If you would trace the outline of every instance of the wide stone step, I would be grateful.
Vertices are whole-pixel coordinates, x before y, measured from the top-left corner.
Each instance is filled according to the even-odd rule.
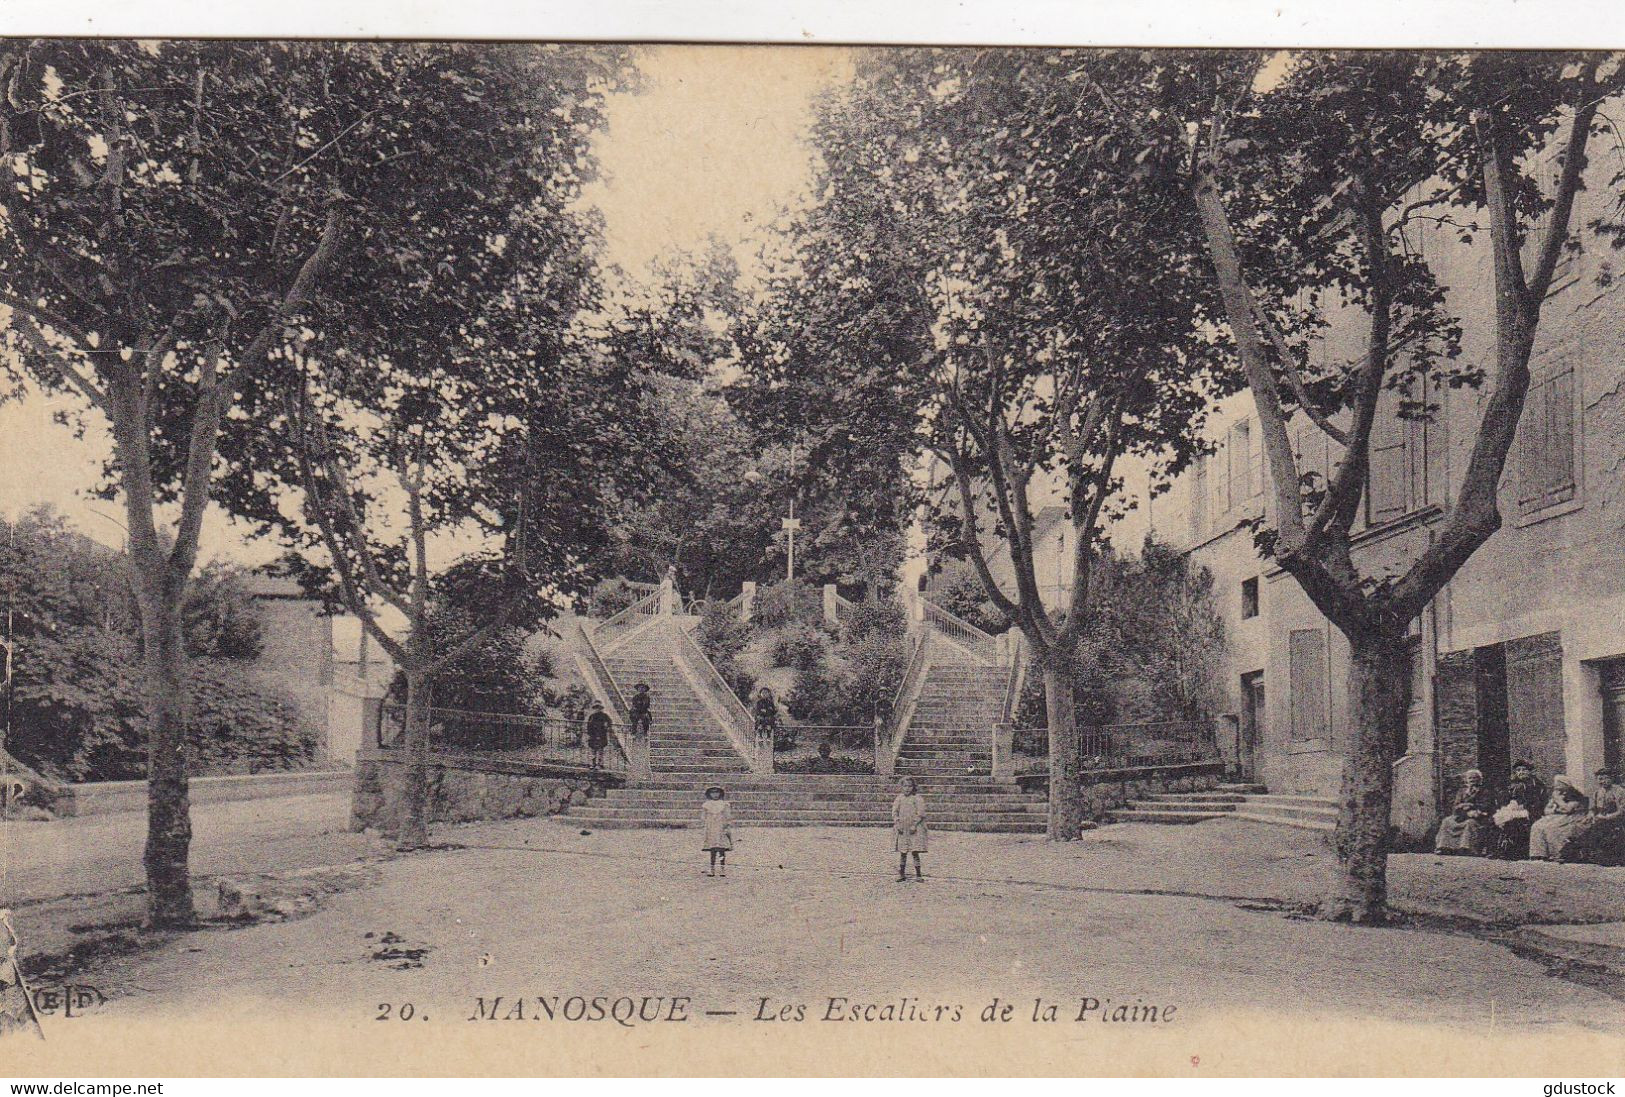
[[[1238,810],[1285,819],[1298,819],[1336,824],[1338,816],[1337,809],[1295,804],[1260,804],[1249,801],[1240,806]]]
[[[1308,795],[1292,794],[1254,794],[1245,796],[1246,803],[1260,805],[1297,806],[1319,808],[1329,811],[1335,814],[1338,810],[1338,802],[1332,798]]]
[[[650,822],[634,819],[581,820],[571,813],[550,817],[564,825],[599,830],[664,829],[699,829],[698,823],[672,822]],[[1012,822],[933,823],[931,827],[940,832],[977,833],[1037,834],[1046,831],[1045,820]],[[766,819],[748,824],[752,828],[830,826],[850,825],[819,820],[793,820]],[[856,826],[889,829],[889,821],[885,823],[863,823]]]
[[[713,765],[658,764],[651,762],[651,771],[659,773],[681,774],[704,773],[716,773],[720,767]],[[749,767],[740,762],[737,768],[725,770],[724,773],[741,772],[749,772]]]
[[[1219,792],[1199,792],[1161,793],[1150,794],[1146,799],[1170,803],[1193,802],[1219,802],[1237,804],[1244,802],[1245,798],[1242,794]]]
[[[768,794],[753,795],[729,792],[729,802],[743,809],[785,808],[808,809],[828,808],[833,809],[858,808],[890,811],[891,799],[865,795],[812,797],[787,797]],[[1047,803],[1041,799],[954,797],[928,800],[927,810],[1005,812],[1026,810]],[[697,811],[704,798],[700,794],[639,795],[618,793],[597,799],[593,803],[619,808],[630,807]]]
[[[1262,823],[1285,826],[1322,832],[1333,832],[1337,821],[1311,817],[1297,817],[1270,812],[1242,809],[1234,813],[1230,818],[1241,819]]]
[[[1188,812],[1159,810],[1119,809],[1107,813],[1110,822],[1136,822],[1174,824],[1190,824],[1208,820],[1233,817],[1225,813],[1192,811]]]
[[[734,818],[753,818],[765,815],[796,816],[810,814],[847,817],[863,816],[889,820],[892,816],[890,803],[785,804],[767,803],[734,803],[730,801]],[[625,803],[594,800],[587,805],[571,808],[572,814],[629,815],[700,819],[700,801],[666,804]],[[990,817],[1005,818],[1045,813],[1048,805],[1040,803],[1010,805],[999,810],[951,805],[936,805],[928,808],[927,820]]]
[[[774,788],[799,787],[825,789],[846,788],[869,788],[886,791],[893,796],[897,793],[895,778],[868,774],[782,774],[770,776],[754,774],[746,778],[736,778],[729,788]],[[971,786],[1013,794],[1026,794],[1014,779],[995,779],[985,775],[946,774],[921,776],[917,780],[924,790],[955,788]],[[659,778],[637,782],[632,788],[675,788],[704,790],[704,774],[680,778]]]
[[[1245,783],[1220,783],[1217,787],[1218,791],[1230,793],[1259,794],[1267,793],[1267,787],[1261,784]]]
[[[1234,812],[1241,807],[1236,801],[1217,800],[1168,801],[1160,798],[1132,800],[1129,807],[1134,810],[1159,811],[1169,811],[1183,813],[1193,812],[1207,814]]]

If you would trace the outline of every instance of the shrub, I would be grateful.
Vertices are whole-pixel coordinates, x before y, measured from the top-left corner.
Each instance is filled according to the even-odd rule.
[[[736,610],[724,603],[712,603],[705,606],[695,633],[695,641],[735,693],[743,699],[753,691],[755,678],[742,665],[739,657],[744,651],[750,638],[750,628],[738,618]]]
[[[632,586],[626,579],[618,576],[601,580],[594,588],[590,598],[590,615],[602,619],[610,617],[650,594],[648,590]]]

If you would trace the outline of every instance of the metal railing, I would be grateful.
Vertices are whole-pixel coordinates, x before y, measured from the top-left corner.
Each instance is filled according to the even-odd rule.
[[[1215,729],[1211,723],[1202,721],[1152,721],[1079,727],[1079,756],[1084,768],[1132,768],[1217,762],[1220,758]],[[1032,758],[1047,757],[1047,729],[1040,727],[1016,727],[1013,732],[1017,753]]]
[[[793,742],[783,749],[773,749],[772,755],[775,771],[782,772],[841,774],[846,773],[872,774],[876,772],[875,763],[876,737],[879,729],[874,725],[842,725],[786,724],[781,726],[781,739]],[[830,756],[825,760],[820,748],[826,741],[830,746]],[[783,732],[791,732],[794,736],[784,736]]]
[[[499,756],[507,760],[545,762],[587,769],[591,768],[592,752],[587,742],[584,721],[559,717],[493,713],[433,707],[428,710],[430,750]],[[401,749],[405,742],[406,705],[391,702],[380,706],[376,736],[377,747],[384,750]],[[627,758],[619,740],[624,730],[616,724],[603,755],[601,768],[618,772],[627,770]]]
[[[922,599],[925,622],[940,632],[947,638],[965,648],[978,658],[990,664],[998,663],[998,647],[996,638],[974,625],[927,599]]]

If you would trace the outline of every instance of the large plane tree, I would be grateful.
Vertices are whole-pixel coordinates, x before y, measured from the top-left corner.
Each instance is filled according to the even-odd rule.
[[[1058,51],[912,51],[865,57],[853,88],[826,101],[814,137],[823,162],[815,205],[791,223],[795,248],[781,284],[807,334],[752,362],[759,385],[818,389],[814,406],[855,407],[859,423],[890,409],[913,453],[933,455],[947,474],[948,549],[970,559],[993,604],[1023,634],[1045,681],[1050,743],[1051,837],[1076,837],[1083,807],[1074,791],[1082,760],[1071,681],[1071,658],[1090,625],[1091,574],[1107,522],[1129,504],[1122,491],[1125,459],[1140,460],[1160,484],[1198,453],[1205,407],[1223,384],[1224,352],[1201,323],[1213,304],[1196,265],[1197,224],[1190,206],[1135,163],[1134,136],[1102,125],[1103,106],[1068,82]],[[1046,604],[1035,569],[1035,514],[1057,481],[1072,525],[1072,587],[1062,604]],[[1014,582],[1001,582],[989,564],[995,544],[1008,547]]]
[[[1348,690],[1353,727],[1345,765],[1337,843],[1342,872],[1321,913],[1367,923],[1384,919],[1393,756],[1409,707],[1409,628],[1425,607],[1502,525],[1498,489],[1523,411],[1543,305],[1574,233],[1574,200],[1587,181],[1588,156],[1607,124],[1599,108],[1625,85],[1618,58],[1594,55],[1329,52],[1300,54],[1118,54],[1081,61],[1072,78],[1142,142],[1138,156],[1180,187],[1201,221],[1209,277],[1223,298],[1222,324],[1235,347],[1256,407],[1272,490],[1270,519],[1258,532],[1259,548],[1291,575],[1352,646]],[[1399,420],[1424,422],[1437,416],[1447,388],[1485,388],[1466,463],[1433,534],[1400,566],[1363,567],[1354,549],[1372,487],[1373,440]],[[1414,242],[1423,223],[1490,244],[1493,310],[1482,316],[1451,313],[1449,272]],[[1311,357],[1306,350],[1329,323],[1353,320],[1359,331],[1357,355]],[[1301,458],[1293,434],[1300,425],[1322,437],[1335,458],[1322,470]],[[1462,333],[1476,324],[1489,328],[1492,362],[1461,356]]]

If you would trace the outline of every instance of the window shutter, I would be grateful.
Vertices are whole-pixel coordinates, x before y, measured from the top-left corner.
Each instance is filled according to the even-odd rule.
[[[1292,630],[1289,639],[1289,671],[1291,726],[1292,738],[1297,741],[1327,738],[1326,650],[1324,632],[1318,629]]]
[[[1208,466],[1209,460],[1205,455],[1196,457],[1190,489],[1190,515],[1191,534],[1194,540],[1199,541],[1205,537],[1208,529]]]
[[[1392,392],[1384,392],[1379,402],[1372,428],[1369,451],[1369,476],[1367,492],[1367,523],[1375,525],[1403,516],[1408,510],[1406,497],[1410,479],[1407,440],[1406,422],[1398,417],[1398,400]]]
[[[1545,437],[1547,448],[1543,489],[1544,506],[1567,501],[1575,496],[1575,451],[1573,370],[1570,366],[1554,374],[1545,381],[1547,426]]]
[[[1531,383],[1519,427],[1518,446],[1519,456],[1518,501],[1520,513],[1531,513],[1575,498],[1577,486],[1575,457],[1574,374],[1572,366],[1567,366]]]
[[[1251,461],[1250,425],[1245,419],[1232,426],[1229,439],[1230,469],[1229,503],[1231,507],[1241,507],[1252,497],[1250,485]]]

